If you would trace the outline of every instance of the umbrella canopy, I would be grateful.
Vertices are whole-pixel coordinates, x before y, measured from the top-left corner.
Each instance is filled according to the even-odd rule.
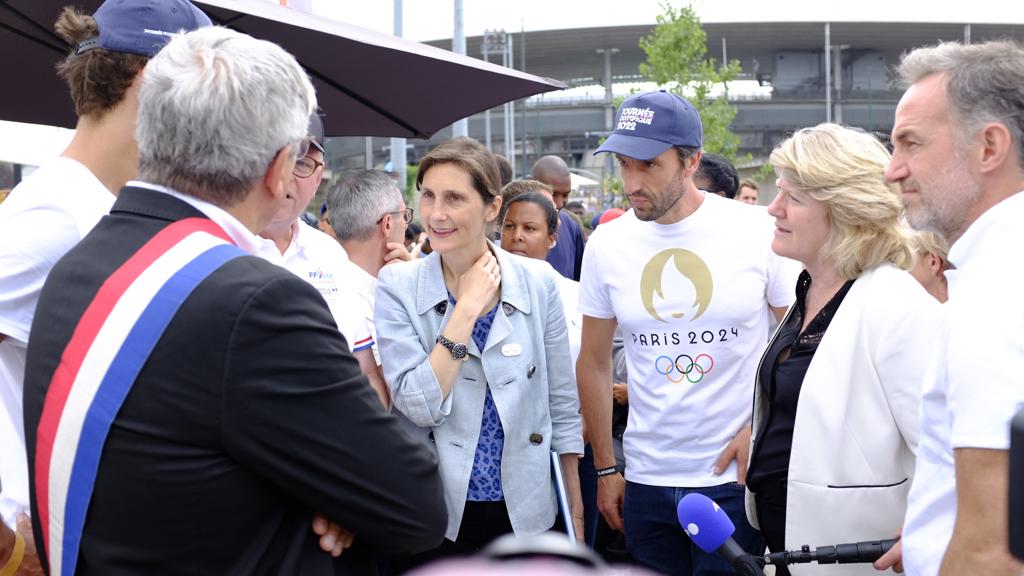
[[[214,22],[277,43],[294,55],[313,80],[328,136],[366,136],[426,138],[455,121],[512,100],[566,87],[563,83],[513,70],[430,46],[296,11],[272,3],[235,0],[196,0],[196,4],[207,13]],[[63,5],[73,4],[92,14],[102,1],[98,0],[0,0],[0,54],[7,56],[8,83],[0,93],[0,119],[69,127],[75,124],[74,110],[65,86],[53,69],[70,49],[51,29]]]
[[[598,181],[592,179],[575,173],[570,173],[571,187],[572,190],[577,190],[583,187],[598,187],[601,185]]]

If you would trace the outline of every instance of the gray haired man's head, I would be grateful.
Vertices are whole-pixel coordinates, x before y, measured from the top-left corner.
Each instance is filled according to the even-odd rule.
[[[328,214],[339,241],[357,241],[369,239],[373,234],[381,217],[390,212],[401,210],[403,206],[402,194],[392,176],[380,170],[364,170],[345,171],[331,186],[327,195]]]
[[[961,151],[985,123],[996,122],[1003,124],[1011,134],[1020,167],[1024,165],[1024,92],[1020,89],[1024,81],[1024,46],[1008,39],[968,45],[947,41],[934,46],[919,48],[903,56],[897,72],[903,85],[908,86],[933,75],[944,75],[946,93],[957,129],[954,133]]]
[[[308,77],[294,58],[279,46],[223,27],[205,27],[174,39],[147,64],[139,97],[140,105],[136,134],[139,149],[141,178],[211,202],[220,206],[230,206],[244,199],[253,186],[259,182],[282,149],[292,146],[295,155],[306,137],[309,116],[316,104],[314,89]]]

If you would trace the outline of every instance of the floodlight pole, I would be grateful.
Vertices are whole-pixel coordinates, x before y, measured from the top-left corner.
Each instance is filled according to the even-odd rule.
[[[463,20],[463,0],[454,0],[454,17],[453,52],[464,55],[466,54],[466,47]],[[463,118],[455,122],[452,126],[452,137],[463,137],[468,135],[468,118]]]
[[[396,179],[396,183],[404,198],[406,193],[406,169],[407,161],[406,138],[391,138],[391,148],[390,152],[392,172]],[[403,37],[403,0],[394,0],[394,35],[397,37]]]
[[[831,59],[830,23],[826,22],[825,25],[825,77],[826,83],[825,87],[826,109],[826,122],[832,122],[832,102]]]

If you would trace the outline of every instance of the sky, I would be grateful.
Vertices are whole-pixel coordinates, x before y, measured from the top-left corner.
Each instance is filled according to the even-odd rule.
[[[524,28],[528,31],[570,27],[608,26],[615,19],[621,24],[640,24],[653,22],[658,12],[658,0],[630,0],[630,14],[614,18],[606,10],[615,10],[615,3],[602,0],[463,0],[463,23],[466,36],[480,35],[487,28],[518,31]],[[403,0],[403,37],[419,41],[452,38],[454,27],[454,0]],[[387,33],[393,33],[394,0],[311,0],[313,13]]]
[[[849,21],[992,23],[1024,23],[1024,2],[1006,2],[1002,0],[975,0],[969,3],[950,0],[779,0],[772,2],[761,0],[695,0],[693,4],[704,22],[779,21],[832,22]],[[464,29],[467,36],[481,35],[488,28],[503,28],[508,31],[525,31],[645,24],[653,24],[661,9],[662,0],[463,0]],[[288,0],[290,5],[306,7],[319,15],[387,33],[393,33],[394,0]],[[403,37],[419,41],[452,38],[454,28],[454,0],[403,0]],[[674,6],[683,6],[684,0],[672,0]]]

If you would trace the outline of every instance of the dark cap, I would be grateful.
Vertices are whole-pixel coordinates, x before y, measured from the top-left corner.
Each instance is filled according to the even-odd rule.
[[[624,101],[619,111],[615,129],[595,153],[614,153],[640,160],[650,160],[674,146],[697,148],[702,147],[702,125],[699,115],[693,106],[685,99],[669,92],[663,90],[634,95]]]
[[[310,139],[310,144],[320,151],[322,154],[326,155],[326,151],[323,144],[324,140],[324,129],[321,117],[315,109],[309,118],[308,131],[308,135]]]
[[[76,46],[75,53],[80,54],[96,48],[101,48],[109,51],[136,54],[152,58],[172,38],[181,33],[212,25],[210,18],[187,0],[106,0],[93,16],[97,24],[99,36],[84,41]]]

